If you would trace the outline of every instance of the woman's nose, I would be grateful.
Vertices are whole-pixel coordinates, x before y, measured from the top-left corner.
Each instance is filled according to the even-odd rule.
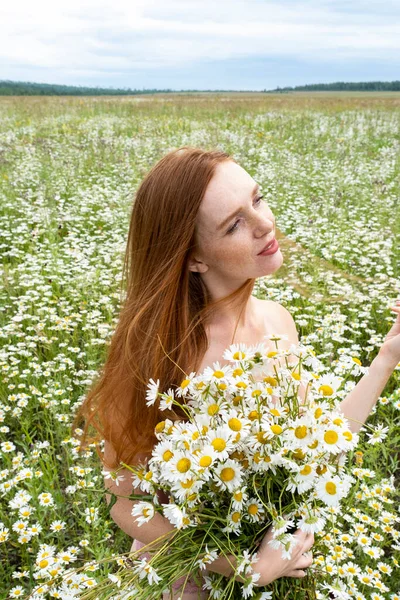
[[[274,231],[275,225],[275,220],[272,214],[267,215],[260,215],[256,224],[256,234],[261,237],[267,233]]]

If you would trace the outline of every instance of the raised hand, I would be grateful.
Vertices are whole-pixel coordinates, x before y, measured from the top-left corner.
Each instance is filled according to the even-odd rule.
[[[400,299],[398,299],[395,306],[390,307],[390,309],[397,313],[397,317],[393,325],[386,336],[383,344],[380,349],[379,354],[385,357],[385,359],[391,362],[394,367],[400,362]]]

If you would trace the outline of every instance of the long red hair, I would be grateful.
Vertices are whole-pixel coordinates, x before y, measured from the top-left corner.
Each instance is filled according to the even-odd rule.
[[[255,280],[249,278],[237,291],[213,303],[199,273],[189,271],[188,260],[195,247],[196,217],[205,192],[218,164],[234,158],[220,150],[206,150],[184,146],[168,153],[151,168],[137,190],[132,209],[122,277],[125,297],[121,304],[119,318],[108,348],[105,362],[89,390],[72,425],[74,429],[84,421],[81,443],[82,449],[89,442],[108,440],[115,451],[116,463],[111,465],[100,455],[106,467],[115,468],[122,462],[133,465],[136,454],[149,455],[156,441],[154,430],[157,423],[167,417],[173,419],[185,417],[179,410],[160,412],[156,403],[148,408],[146,404],[147,384],[150,378],[160,381],[160,391],[179,385],[188,373],[197,369],[209,345],[205,327],[206,320],[217,306],[237,300],[243,309],[251,294]]]

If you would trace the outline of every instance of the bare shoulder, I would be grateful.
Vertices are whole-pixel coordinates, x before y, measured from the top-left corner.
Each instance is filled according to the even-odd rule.
[[[298,334],[296,325],[290,311],[278,302],[273,300],[257,298],[260,309],[264,317],[266,317],[274,326],[276,330],[276,333],[285,333],[288,335],[290,343],[298,343]]]

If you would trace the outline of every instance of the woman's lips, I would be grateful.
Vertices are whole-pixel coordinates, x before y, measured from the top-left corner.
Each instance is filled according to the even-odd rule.
[[[278,250],[279,246],[278,242],[277,241],[275,237],[274,240],[266,247],[267,248],[258,254],[259,255],[268,255],[273,254]]]

